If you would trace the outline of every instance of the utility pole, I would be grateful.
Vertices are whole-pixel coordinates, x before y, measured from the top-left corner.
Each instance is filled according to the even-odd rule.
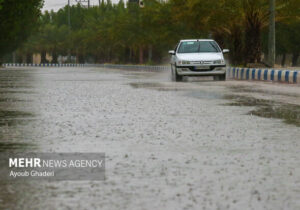
[[[68,22],[69,30],[71,28],[70,17],[70,0],[68,0]]]
[[[268,65],[269,63],[270,67],[274,67],[275,63],[276,52],[275,45],[276,44],[275,37],[275,0],[270,0],[270,10],[269,27],[268,44]]]
[[[70,0],[68,0],[68,21],[69,33],[69,37],[71,33],[71,27],[70,12]],[[68,62],[70,62],[71,58],[71,52],[70,47],[69,45],[68,54]]]

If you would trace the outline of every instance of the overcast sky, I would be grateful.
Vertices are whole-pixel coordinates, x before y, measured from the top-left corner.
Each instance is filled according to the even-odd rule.
[[[48,10],[54,9],[52,10],[56,11],[61,8],[65,6],[68,2],[68,0],[45,0],[44,4],[43,11]],[[90,4],[93,5],[98,5],[99,0],[90,0]],[[76,0],[70,0],[72,5],[77,3]],[[119,0],[110,0],[114,3],[115,3],[119,2]],[[126,2],[125,0],[124,2]]]

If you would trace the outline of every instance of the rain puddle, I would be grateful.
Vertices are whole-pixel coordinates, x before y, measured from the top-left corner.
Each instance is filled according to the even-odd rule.
[[[220,93],[216,92],[202,91],[196,90],[198,91],[190,91],[186,94],[185,95],[187,96],[196,98],[201,99],[222,99],[224,95]]]
[[[32,91],[21,91],[7,90],[0,90],[0,94],[17,94],[15,93],[20,94],[35,94],[38,92]]]
[[[256,89],[252,87],[246,86],[231,86],[233,87],[229,87],[230,90],[234,92],[243,93],[261,93],[271,95],[279,95],[295,97],[299,97],[300,95],[300,94],[285,93],[275,92],[277,91],[266,90]]]
[[[10,126],[26,124],[30,121],[33,121],[32,117],[34,117],[35,116],[31,113],[27,112],[16,111],[0,110],[0,127],[5,126]]]
[[[250,97],[232,95],[228,95],[223,98],[235,101],[230,103],[228,103],[224,105],[235,106],[252,106],[256,108],[248,113],[249,114],[267,118],[271,118],[282,119],[285,123],[290,124],[292,124],[300,127],[300,105],[286,104],[278,102],[261,99],[258,99]]]
[[[31,149],[35,147],[35,145],[31,144],[20,143],[4,142],[0,142],[0,152],[4,152],[19,151],[23,151],[27,149]]]
[[[153,88],[162,87],[163,85],[159,83],[130,83],[130,87],[131,86],[134,88]]]
[[[122,77],[125,77],[131,79],[142,79],[156,75],[152,72],[131,72],[129,73],[123,73]]]
[[[173,85],[162,84],[162,83],[149,82],[147,83],[129,83],[130,86],[134,88],[140,88],[151,89],[161,91],[182,91],[187,89],[180,87],[173,84]]]
[[[34,115],[28,112],[14,111],[0,110],[0,119],[7,118],[25,117],[33,117]]]
[[[26,99],[26,100],[14,98],[0,98],[0,102],[29,102],[33,101],[31,100]]]
[[[234,95],[226,95],[225,94],[224,99],[231,100],[235,101],[231,103],[227,103],[226,105],[239,106],[264,106],[272,104],[276,103],[275,102],[267,100],[262,99],[258,99],[251,97],[242,96]]]
[[[6,88],[4,89],[11,88],[15,89],[19,88],[23,89],[24,88],[33,88],[33,86],[25,85],[17,85],[14,84],[10,85],[0,85],[0,88]]]

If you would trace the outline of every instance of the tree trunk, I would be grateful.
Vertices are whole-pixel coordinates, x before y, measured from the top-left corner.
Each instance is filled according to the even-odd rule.
[[[152,61],[152,55],[153,49],[152,45],[149,45],[148,48],[148,62],[151,63]]]
[[[144,61],[143,57],[144,55],[143,48],[141,45],[139,48],[139,63],[142,64],[143,64],[143,59]]]
[[[224,38],[224,34],[219,32],[220,31],[214,31],[213,33],[213,37],[214,39],[218,44],[221,48],[222,49],[224,48],[225,44]]]
[[[16,63],[16,52],[14,52],[13,51],[12,56],[13,63]]]
[[[111,61],[111,50],[112,49],[108,48],[107,55],[107,59],[106,59],[109,64]]]
[[[129,62],[132,63],[132,48],[130,46],[129,51]]]
[[[76,62],[76,63],[83,64],[84,62],[84,55],[82,53],[78,53],[77,51]],[[96,58],[96,62],[99,62],[97,59]],[[101,59],[100,61],[101,64]]]
[[[285,66],[286,58],[286,53],[283,53],[281,62],[281,66],[284,67]]]
[[[242,36],[242,32],[241,28],[237,26],[238,27],[233,28],[232,31],[232,38],[231,36],[232,44],[232,49],[230,53],[231,60],[232,64],[237,65],[242,63],[243,59],[243,45]]]
[[[46,56],[46,51],[42,51],[41,54],[41,63],[47,63]]]
[[[26,63],[32,63],[33,61],[32,54],[31,53],[27,53],[26,56]]]
[[[58,63],[58,54],[54,51],[52,54],[52,62],[50,63],[56,63],[54,64]]]
[[[292,56],[292,66],[294,67],[298,65],[298,62],[299,52],[294,52]]]
[[[20,55],[20,53],[17,53],[16,56],[17,63],[23,63],[23,57],[24,56]]]
[[[260,18],[259,20],[259,15],[257,11],[250,11],[246,16],[245,40],[245,59],[246,63],[256,63],[261,61],[261,32],[262,24]]]

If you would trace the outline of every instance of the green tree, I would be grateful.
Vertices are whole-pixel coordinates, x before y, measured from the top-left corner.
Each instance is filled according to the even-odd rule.
[[[262,52],[266,53],[265,48],[269,13],[268,0],[185,0],[171,0],[167,1],[153,0],[144,0],[144,7],[140,8],[137,3],[129,3],[125,6],[124,1],[120,0],[118,4],[113,4],[109,1],[102,0],[100,5],[96,7],[84,8],[79,5],[71,6],[71,26],[69,31],[68,18],[68,5],[56,12],[45,12],[39,20],[39,27],[20,51],[27,54],[31,51],[52,54],[55,63],[57,55],[66,55],[70,52],[77,57],[77,62],[116,63],[160,63],[167,54],[167,50],[172,49],[179,39],[202,38],[214,38],[222,48],[230,48],[230,62],[236,65],[260,62]],[[300,0],[277,0],[276,8],[277,34],[278,53],[292,53],[295,61],[299,58],[298,42],[299,20]]]
[[[5,0],[0,0],[0,11],[2,7],[2,2]]]
[[[40,15],[40,10],[42,6],[43,2],[42,0],[3,0],[2,3],[2,8],[0,14],[0,59],[6,54],[11,52],[18,48],[29,36],[34,28],[37,22]]]

